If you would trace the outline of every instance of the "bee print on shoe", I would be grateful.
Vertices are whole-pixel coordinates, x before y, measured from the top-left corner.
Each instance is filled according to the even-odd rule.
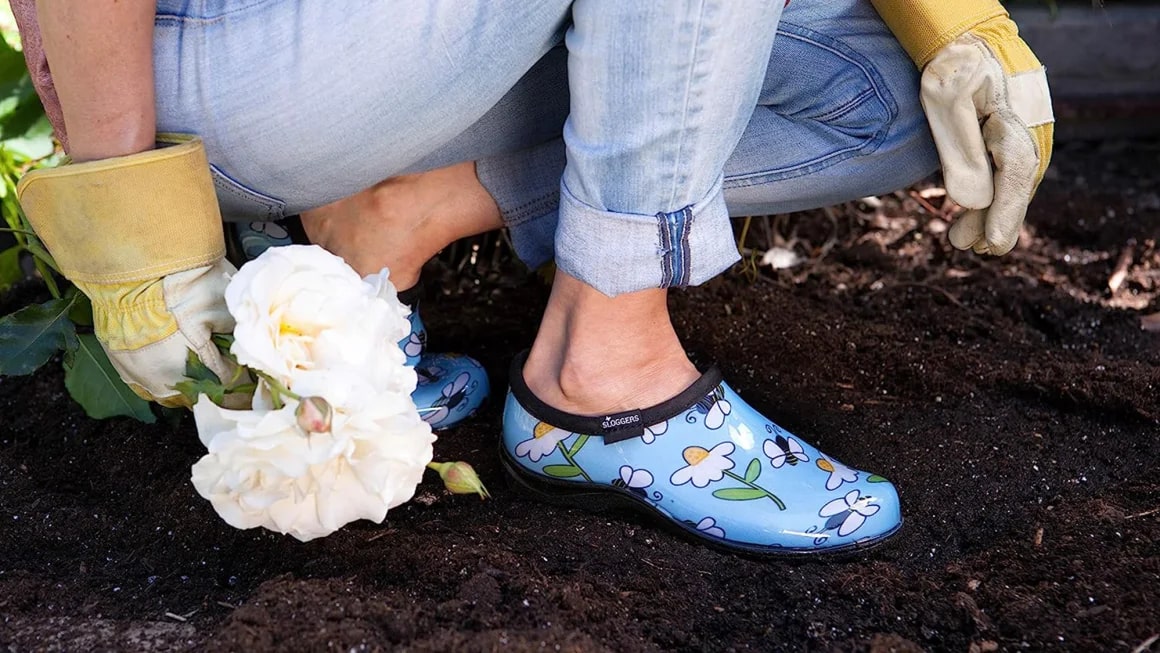
[[[410,334],[403,347],[404,354],[410,358],[420,357],[425,349],[427,337],[426,331],[413,332]]]
[[[665,421],[651,426],[645,427],[644,432],[641,437],[642,442],[645,444],[651,444],[655,441],[657,436],[663,435],[667,430],[669,425],[668,421]]]
[[[800,462],[807,462],[811,459],[805,452],[800,442],[780,429],[775,428],[772,424],[766,424],[767,433],[776,433],[774,440],[766,439],[763,445],[763,450],[774,468],[780,468],[787,464],[794,467]]]
[[[723,539],[726,537],[724,529],[717,525],[716,520],[712,517],[705,517],[695,524],[695,527],[698,532],[711,536]]]
[[[619,478],[615,479],[611,482],[611,486],[630,491],[642,498],[650,498],[647,489],[653,484],[654,480],[653,475],[648,470],[642,469],[635,469],[628,465],[622,465],[619,470]],[[659,492],[653,492],[653,500],[660,500],[661,496]]]
[[[815,540],[815,544],[823,544],[829,537],[831,532],[836,532],[837,536],[842,537],[852,534],[864,524],[867,518],[879,513],[880,507],[873,496],[862,496],[859,490],[853,489],[844,496],[826,503],[819,511],[818,516],[828,518],[824,525],[819,529],[808,531],[820,535]]]
[[[719,429],[724,425],[725,419],[732,411],[732,406],[725,396],[723,384],[719,384],[714,390],[696,403],[692,410],[686,416],[686,421],[690,423],[696,423],[698,414],[703,416],[703,423],[705,427],[711,430]]]
[[[433,404],[431,410],[421,417],[433,426],[437,425],[447,419],[455,410],[461,406],[466,398],[468,391],[474,387],[474,383],[471,383],[471,375],[467,372],[462,372],[444,387],[439,398]]]

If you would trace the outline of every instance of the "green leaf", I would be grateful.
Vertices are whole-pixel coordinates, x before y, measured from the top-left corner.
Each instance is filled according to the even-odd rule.
[[[224,333],[212,333],[211,339],[221,352],[229,352],[230,349],[236,338],[232,334]]]
[[[558,478],[571,478],[581,476],[582,472],[580,468],[574,465],[548,465],[543,468],[543,472],[548,475]]]
[[[71,349],[76,346],[77,339],[74,324],[67,318],[75,300],[72,296],[60,299],[54,299],[39,305],[28,306],[0,320],[0,375],[22,375],[32,373],[60,349]]]
[[[204,381],[213,383],[222,386],[221,378],[201,360],[197,354],[192,349],[188,349],[185,372],[185,376],[194,381]]]
[[[26,100],[7,118],[3,129],[4,139],[0,146],[12,153],[18,161],[35,161],[46,158],[54,152],[53,129],[38,100],[34,102]]]
[[[74,287],[68,291],[76,295],[75,302],[69,314],[69,318],[75,325],[91,327],[94,323],[91,300],[88,297],[78,291]]]
[[[732,501],[744,501],[765,498],[769,494],[761,489],[747,488],[729,488],[714,490],[713,496],[720,499]]]
[[[197,402],[199,395],[204,394],[212,401],[219,406],[223,404],[225,395],[233,393],[247,392],[252,393],[255,387],[244,373],[244,368],[238,368],[233,378],[225,384],[216,373],[206,365],[193,350],[189,349],[187,353],[185,372],[187,378],[175,384],[174,388],[180,392],[192,405]]]
[[[25,277],[19,261],[20,255],[23,250],[19,245],[15,245],[0,252],[0,291],[5,290]]]
[[[200,394],[204,394],[213,402],[219,406],[223,403],[226,390],[220,383],[208,380],[202,380],[186,379],[174,385],[174,388],[186,398],[191,406],[197,403]]]
[[[872,474],[867,478],[867,482],[874,483],[886,483],[890,481],[884,477],[876,474]]]
[[[243,373],[246,368],[238,363],[236,355],[231,352],[231,348],[235,338],[232,334],[219,333],[211,335],[211,340],[218,350],[222,358],[232,363],[236,366],[238,375]]]
[[[755,458],[749,463],[744,476],[745,481],[750,482],[756,481],[761,472],[761,465],[759,459]]]
[[[65,384],[70,394],[82,407],[88,416],[97,419],[119,416],[132,417],[146,423],[154,423],[156,419],[147,402],[131,391],[121,379],[93,334],[79,334],[76,348],[65,356]]]
[[[36,160],[49,155],[53,152],[52,129],[45,116],[43,107],[36,93],[26,69],[23,54],[4,42],[0,44],[0,142],[0,146],[12,153],[18,159],[24,161]]]
[[[6,85],[18,82],[21,78],[27,74],[25,64],[23,53],[15,48],[5,40],[0,46],[0,84]]]

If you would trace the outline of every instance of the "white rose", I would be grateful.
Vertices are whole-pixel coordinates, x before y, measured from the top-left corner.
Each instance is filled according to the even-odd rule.
[[[231,410],[218,407],[203,395],[193,408],[199,436],[209,452],[192,468],[192,481],[199,494],[210,501],[220,516],[229,524],[240,529],[262,527],[306,541],[332,533],[351,521],[366,519],[381,523],[388,510],[411,499],[432,456],[434,437],[428,425],[420,419],[409,396],[388,392],[359,412],[334,411],[330,432],[306,435],[298,426],[294,412],[298,402],[290,401],[280,410]]]
[[[288,246],[271,248],[239,270],[225,291],[226,304],[236,321],[232,351],[240,363],[269,374],[299,394],[318,394],[337,406],[357,407],[382,391],[411,393],[416,382],[414,370],[405,366],[405,356],[396,344],[409,334],[408,308],[400,303],[386,271],[363,280],[343,260],[316,246]],[[300,389],[301,383],[310,386],[310,390]]]

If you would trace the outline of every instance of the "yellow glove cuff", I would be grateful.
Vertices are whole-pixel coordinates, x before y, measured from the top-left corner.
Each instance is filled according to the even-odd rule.
[[[904,48],[921,70],[925,67],[939,50],[982,23],[995,18],[1007,18],[1008,14],[997,0],[871,0],[873,5]]]
[[[117,284],[158,278],[173,273],[211,264],[224,256],[224,240],[219,209],[202,141],[193,137],[168,137],[179,144],[137,154],[34,171],[25,175],[18,184],[17,196],[33,228],[55,258],[63,274],[72,281],[105,284]]]

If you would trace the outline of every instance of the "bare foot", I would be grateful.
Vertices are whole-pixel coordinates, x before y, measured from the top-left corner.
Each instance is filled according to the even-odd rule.
[[[523,371],[528,387],[539,399],[559,410],[582,415],[597,415],[649,407],[670,399],[691,385],[701,375],[688,359],[672,326],[667,309],[667,291],[662,289],[641,291],[610,298],[564,272],[557,272],[551,295],[538,334]]]
[[[458,239],[503,227],[498,207],[476,177],[474,162],[467,162],[423,173],[391,178],[355,195],[301,214],[303,227],[310,240],[344,259],[361,275],[375,274],[384,267],[389,268],[393,283],[400,291],[414,286],[418,281],[422,266],[443,248]]]

